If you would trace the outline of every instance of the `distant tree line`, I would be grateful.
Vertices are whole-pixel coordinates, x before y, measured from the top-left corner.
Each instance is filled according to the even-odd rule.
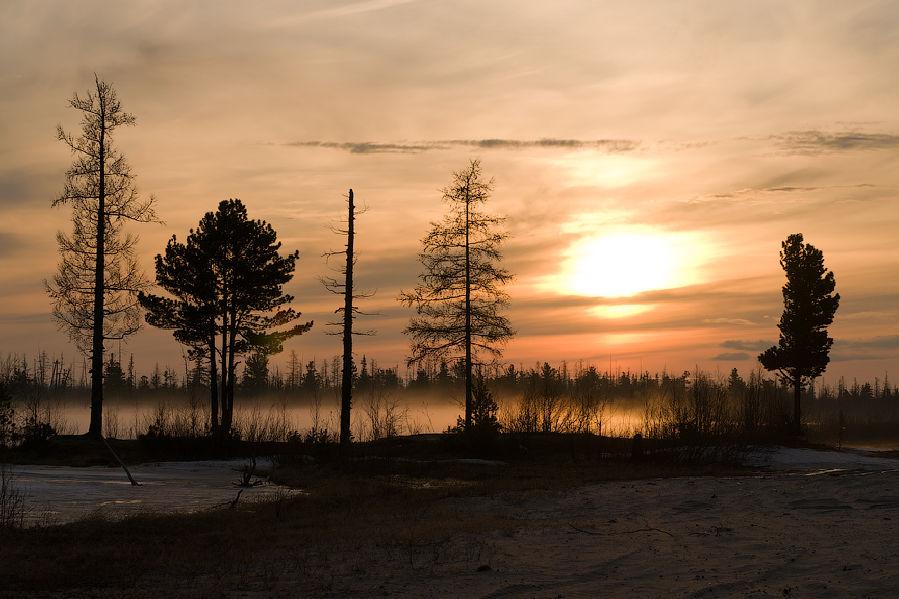
[[[482,377],[496,394],[511,396],[541,387],[559,393],[586,391],[620,400],[630,400],[673,385],[688,388],[696,374],[686,371],[680,374],[636,372],[630,370],[604,371],[582,361],[572,364],[563,362],[555,367],[546,362],[529,367],[511,364],[496,364],[481,368]],[[270,367],[268,355],[252,354],[248,357],[237,387],[243,397],[282,392],[288,392],[300,400],[341,391],[342,356],[336,355],[329,359],[303,361],[295,350],[289,350],[286,365]],[[66,362],[65,356],[41,351],[29,358],[26,353],[10,352],[0,355],[0,382],[14,398],[22,398],[35,389],[52,396],[77,398],[90,391],[91,381],[86,360]],[[151,370],[138,372],[132,355],[126,363],[114,353],[108,353],[104,364],[104,389],[112,399],[150,393],[180,393],[197,387],[208,388],[209,380],[208,370],[188,361],[179,368],[156,363]],[[353,389],[359,391],[441,391],[453,395],[464,383],[464,366],[460,363],[449,364],[445,361],[420,363],[414,370],[400,371],[399,366],[383,367],[375,360],[363,355],[358,365],[353,366]],[[899,388],[886,374],[869,382],[841,377],[834,383],[821,382],[804,390],[803,397],[817,402],[860,401],[899,402]],[[722,379],[729,389],[743,390],[748,383],[734,367],[728,377]],[[755,369],[749,375],[751,379],[761,378],[761,386],[783,388],[775,378],[764,378]]]
[[[714,376],[700,371],[677,374],[602,370],[584,362],[554,365],[545,362],[528,367],[506,364],[480,368],[473,383],[472,430],[517,433],[590,433],[606,436],[626,436],[638,431],[647,438],[702,445],[723,438],[766,439],[791,432],[793,389],[757,366],[744,379],[735,367],[728,376]],[[53,402],[88,398],[91,382],[81,366],[41,352],[31,358],[19,353],[0,354],[0,435],[9,443],[12,439],[43,438],[54,435]],[[840,380],[803,389],[807,430],[836,444],[863,433],[890,438],[899,420],[899,389],[886,375],[871,382]],[[237,388],[241,396],[312,405],[319,401],[338,402],[342,393],[342,355],[326,360],[303,360],[292,350],[285,367],[268,368],[267,359],[248,358]],[[409,403],[451,397],[464,400],[465,372],[463,363],[423,362],[413,371],[401,373],[398,367],[383,367],[363,355],[353,374],[355,396]],[[189,360],[181,369],[157,365],[147,374],[138,373],[130,356],[124,366],[115,354],[109,354],[104,364],[105,393],[109,399],[158,401],[162,405],[204,395],[208,390],[208,372]],[[630,428],[612,425],[615,416],[630,413]],[[378,434],[399,434],[399,426],[388,426]]]

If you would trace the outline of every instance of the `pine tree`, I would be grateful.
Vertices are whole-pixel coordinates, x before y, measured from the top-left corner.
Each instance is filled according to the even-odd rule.
[[[792,434],[798,437],[802,435],[801,418],[801,391],[813,379],[823,374],[829,361],[829,352],[834,340],[828,337],[826,327],[831,324],[839,304],[840,294],[833,294],[835,287],[834,274],[824,268],[822,252],[810,244],[804,244],[802,234],[792,234],[783,242],[780,254],[780,263],[786,274],[787,282],[783,287],[784,311],[778,325],[780,330],[779,343],[759,355],[759,361],[769,371],[777,371],[785,385],[792,385],[794,390],[794,410],[792,426]]]
[[[237,358],[250,352],[260,352],[270,355],[283,351],[283,342],[309,330],[314,323],[294,324],[285,330],[268,332],[274,328],[288,325],[302,316],[291,308],[283,308],[294,299],[281,290],[293,276],[298,252],[281,257],[278,252],[281,245],[273,228],[263,221],[249,220],[246,209],[239,199],[220,202],[217,212],[208,212],[182,245],[174,235],[167,245],[165,254],[156,256],[156,283],[175,298],[141,293],[138,299],[147,312],[146,319],[150,325],[174,330],[174,338],[189,347],[191,359],[205,359],[210,367],[210,380],[220,384],[211,384],[211,426],[214,434],[228,435],[232,427]]]

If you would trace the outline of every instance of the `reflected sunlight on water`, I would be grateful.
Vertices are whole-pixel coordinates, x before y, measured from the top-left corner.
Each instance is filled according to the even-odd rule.
[[[338,400],[323,401],[317,405],[303,401],[263,400],[245,400],[235,399],[235,425],[243,432],[271,429],[304,433],[314,427],[334,432],[339,430],[340,407]],[[397,434],[439,433],[456,424],[456,418],[465,411],[454,403],[390,400],[382,400],[373,404],[365,398],[355,399],[352,414],[352,429],[356,438],[364,439],[371,430],[374,419],[384,420],[388,415],[393,419]],[[103,426],[105,435],[112,438],[131,439],[147,432],[149,426],[161,421],[171,423],[193,417],[199,422],[200,432],[208,420],[209,406],[205,401],[191,406],[185,399],[171,400],[121,400],[105,401],[103,408]],[[90,401],[62,401],[49,408],[50,421],[60,434],[83,434],[88,430],[90,419]]]
[[[440,433],[457,424],[457,419],[464,414],[464,407],[453,401],[386,399],[375,401],[365,397],[355,400],[352,412],[352,428],[355,439],[364,440],[369,438],[374,427],[382,425],[389,416],[398,435]],[[339,401],[333,398],[316,405],[307,401],[286,400],[235,400],[235,425],[244,438],[272,433],[285,436],[292,432],[304,433],[314,428],[335,433],[339,430]],[[209,408],[205,401],[192,406],[185,400],[179,398],[166,400],[107,400],[104,404],[104,436],[121,439],[134,439],[140,434],[145,434],[150,426],[160,423],[182,431],[187,421],[193,421],[198,434],[203,434],[203,428],[208,420]],[[50,421],[60,434],[83,434],[88,430],[90,418],[90,402],[83,400],[56,403],[50,410]],[[642,427],[642,410],[630,410],[622,406],[612,406],[602,414],[599,422],[593,420],[591,429],[604,435],[631,436]],[[498,418],[502,423],[515,404],[506,405],[501,402]]]

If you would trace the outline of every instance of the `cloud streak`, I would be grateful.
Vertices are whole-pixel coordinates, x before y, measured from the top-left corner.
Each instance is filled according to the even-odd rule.
[[[748,354],[741,352],[738,353],[723,353],[709,359],[713,361],[744,361],[749,359],[750,357]]]
[[[853,151],[865,151],[891,149],[899,148],[899,135],[879,133],[846,132],[828,133],[818,130],[790,131],[780,135],[773,135],[766,138],[781,152],[790,155],[819,155]]]
[[[746,319],[738,318],[716,318],[712,319],[703,319],[702,322],[704,324],[720,324],[745,325],[754,325],[755,323]]]
[[[899,349],[899,335],[891,335],[887,336],[880,336],[864,339],[854,339],[850,340],[840,339],[835,339],[834,344],[834,348],[845,349],[849,348],[854,349]]]
[[[470,148],[488,150],[515,150],[539,148],[572,151],[592,150],[613,154],[632,152],[642,147],[641,142],[635,140],[617,139],[583,140],[546,138],[534,140],[497,139],[496,138],[475,140],[435,140],[415,142],[353,142],[307,141],[289,142],[283,145],[296,147],[323,148],[341,150],[354,154],[409,153],[417,154],[422,152],[448,150],[455,148]]]
[[[728,202],[739,203],[747,201],[759,201],[763,200],[768,203],[782,203],[784,199],[784,194],[810,194],[822,191],[845,189],[875,188],[879,186],[868,183],[862,183],[853,185],[807,186],[781,186],[761,188],[746,188],[724,193],[708,194],[686,200],[687,203],[695,203],[700,204],[704,203],[717,202],[727,203]]]
[[[720,344],[720,347],[731,349],[749,351],[763,351],[776,344],[776,342],[762,340],[754,341],[732,340],[728,340]]]

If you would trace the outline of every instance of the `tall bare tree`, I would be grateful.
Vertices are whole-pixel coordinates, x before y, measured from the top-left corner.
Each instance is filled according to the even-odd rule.
[[[509,235],[498,230],[505,219],[482,212],[481,207],[489,198],[494,188],[494,180],[483,181],[479,160],[471,160],[468,167],[453,174],[453,183],[442,191],[444,200],[449,206],[449,211],[440,222],[431,222],[432,230],[422,241],[423,251],[418,255],[425,271],[419,276],[421,281],[413,292],[400,292],[399,301],[406,306],[415,306],[418,316],[412,318],[404,333],[412,337],[412,356],[406,361],[409,365],[430,359],[459,359],[464,365],[465,391],[465,429],[470,430],[472,423],[473,391],[473,366],[478,354],[485,353],[496,359],[502,355],[501,347],[513,337],[514,332],[507,317],[500,314],[500,309],[508,306],[509,296],[502,288],[514,278],[512,274],[496,265],[502,259],[500,247]]]
[[[357,259],[354,247],[356,216],[366,210],[356,211],[353,190],[349,189],[348,197],[348,213],[346,229],[332,228],[335,233],[345,235],[347,240],[345,251],[329,252],[324,255],[328,257],[345,254],[345,264],[336,270],[345,277],[343,282],[330,277],[321,278],[322,283],[332,292],[343,296],[345,304],[334,312],[343,314],[342,322],[329,322],[328,325],[341,326],[340,330],[332,332],[326,331],[327,334],[342,335],[343,343],[343,359],[341,393],[340,443],[345,446],[350,443],[351,437],[350,429],[354,367],[352,349],[352,335],[373,335],[373,331],[353,331],[353,321],[357,314],[362,314],[354,305],[354,300],[371,296],[371,293],[360,292],[354,288],[353,270]]]
[[[88,435],[102,436],[103,370],[104,340],[125,338],[142,328],[136,294],[150,284],[137,262],[135,248],[138,238],[124,231],[126,221],[159,222],[154,211],[155,198],[140,201],[130,165],[113,145],[113,136],[118,127],[135,125],[135,117],[123,111],[114,89],[95,75],[95,87],[82,98],[76,92],[68,104],[82,113],[81,135],[76,137],[57,126],[58,139],[70,148],[75,158],[66,175],[65,189],[52,202],[52,206],[69,205],[72,210],[73,233],[58,232],[57,236],[61,258],[56,276],[44,285],[53,302],[53,315],[81,352],[91,358],[91,415]]]

